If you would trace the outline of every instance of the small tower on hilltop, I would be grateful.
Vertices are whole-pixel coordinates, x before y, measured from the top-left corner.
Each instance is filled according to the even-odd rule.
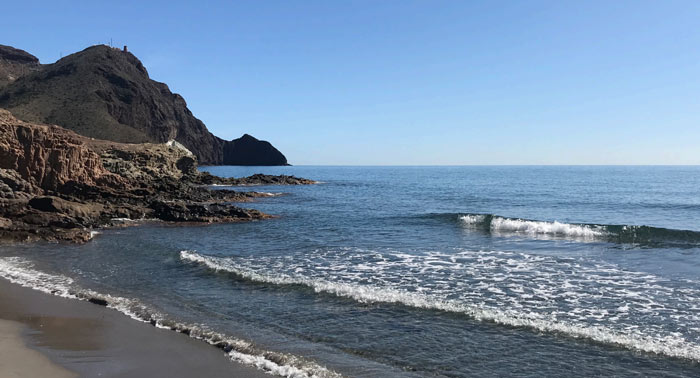
[[[128,52],[127,46],[125,45],[124,44],[123,51],[124,52]]]

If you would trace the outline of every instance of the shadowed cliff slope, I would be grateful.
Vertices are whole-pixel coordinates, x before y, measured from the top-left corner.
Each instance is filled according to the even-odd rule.
[[[192,114],[182,96],[172,93],[166,84],[151,80],[145,67],[132,53],[102,45],[97,45],[63,58],[52,64],[40,65],[34,57],[26,52],[5,46],[0,46],[0,76],[4,76],[4,81],[0,81],[0,106],[9,110],[17,117],[26,121],[55,124],[65,127],[85,136],[125,143],[164,143],[173,139],[182,144],[196,155],[201,164],[252,165],[286,165],[288,160],[269,143],[248,136],[232,141],[225,141],[211,134],[203,123]]]
[[[0,87],[4,86],[27,74],[40,69],[39,59],[25,51],[8,46],[0,45]]]

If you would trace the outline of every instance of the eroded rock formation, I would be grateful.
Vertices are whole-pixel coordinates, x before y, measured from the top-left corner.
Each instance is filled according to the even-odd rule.
[[[285,176],[270,176],[262,175],[241,179],[226,179],[198,172],[196,158],[190,152],[173,144],[124,144],[87,138],[60,127],[28,123],[16,119],[7,111],[0,108],[0,240],[56,240],[85,241],[90,239],[94,230],[102,226],[113,225],[120,219],[156,219],[172,222],[228,222],[269,218],[269,216],[256,210],[242,209],[229,203],[247,201],[267,194],[229,190],[209,190],[204,184],[248,185],[255,184],[308,184],[314,181]]]

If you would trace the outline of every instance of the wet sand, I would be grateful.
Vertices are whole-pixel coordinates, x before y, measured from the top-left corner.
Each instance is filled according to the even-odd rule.
[[[202,342],[172,331],[155,328],[149,324],[136,321],[114,310],[86,302],[53,296],[22,287],[0,278],[0,357],[0,376],[5,377],[120,377],[271,377],[260,370],[233,362],[220,350]]]
[[[4,320],[0,320],[0,377],[9,378],[54,377],[55,378],[67,378],[78,377],[76,374],[52,362],[44,355],[27,347],[22,337],[22,332],[25,328],[22,323]]]

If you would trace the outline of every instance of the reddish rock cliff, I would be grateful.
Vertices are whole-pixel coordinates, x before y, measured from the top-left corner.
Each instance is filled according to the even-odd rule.
[[[94,234],[91,230],[107,225],[116,225],[123,219],[158,219],[170,222],[230,222],[268,218],[269,216],[256,210],[249,210],[230,205],[234,201],[248,201],[266,194],[225,190],[210,190],[201,184],[218,180],[228,183],[226,179],[200,174],[196,168],[197,158],[177,144],[125,144],[87,138],[60,127],[28,123],[16,119],[6,110],[0,108],[0,240],[62,240],[83,242],[89,240]],[[251,184],[275,179],[263,176],[247,179],[237,179],[235,183]],[[278,178],[279,183],[302,183],[301,179],[290,177]]]
[[[29,124],[16,119],[7,111],[0,108],[0,168],[16,171],[22,178],[33,186],[46,190],[58,190],[63,186],[72,181],[78,182],[88,185],[104,185],[117,186],[125,182],[119,177],[106,170],[99,155],[92,151],[81,141],[81,137],[72,132],[56,126],[50,126]]]

